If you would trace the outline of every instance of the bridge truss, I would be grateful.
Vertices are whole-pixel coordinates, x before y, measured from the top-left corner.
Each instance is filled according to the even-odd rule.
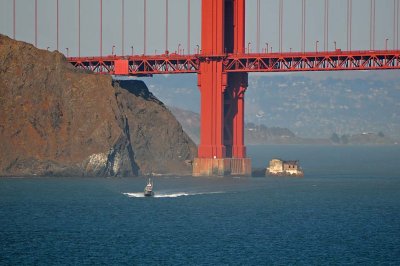
[[[379,70],[400,69],[400,50],[364,51],[344,51],[338,50],[331,52],[312,52],[300,53],[296,52],[286,53],[261,53],[208,55],[200,54],[186,55],[174,54],[152,55],[118,56],[92,57],[71,57],[67,59],[71,64],[78,68],[92,71],[98,74],[127,75],[139,76],[159,74],[169,74],[198,73],[200,70],[200,63],[205,62],[218,61],[223,63],[224,72],[243,72],[247,73],[252,72],[280,72],[313,71],[356,70]]]

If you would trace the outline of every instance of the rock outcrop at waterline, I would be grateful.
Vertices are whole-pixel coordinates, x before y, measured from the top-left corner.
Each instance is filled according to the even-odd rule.
[[[183,131],[180,125],[166,107],[150,93],[144,83],[140,81],[113,82],[111,76],[97,75],[76,69],[70,65],[62,54],[37,49],[31,45],[13,40],[0,34],[0,176],[58,175],[67,176],[133,176],[141,174],[191,174],[191,168],[185,161],[193,158],[196,152],[196,146]]]

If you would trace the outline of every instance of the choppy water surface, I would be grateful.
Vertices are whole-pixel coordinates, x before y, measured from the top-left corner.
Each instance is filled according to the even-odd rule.
[[[248,148],[255,166],[260,167],[273,157],[300,160],[305,171],[305,177],[300,179],[282,178],[213,178],[159,177],[154,180],[156,197],[144,198],[142,192],[146,182],[145,178],[125,179],[40,178],[0,179],[0,265],[33,264],[37,265],[94,264],[159,264],[180,265],[207,264],[211,265],[232,264],[252,265],[265,264],[385,264],[400,265],[400,178],[397,161],[400,156],[400,149],[396,147],[345,147],[263,146]]]

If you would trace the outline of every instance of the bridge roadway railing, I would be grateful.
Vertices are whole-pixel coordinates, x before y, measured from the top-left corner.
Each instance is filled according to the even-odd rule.
[[[228,54],[215,55],[195,54],[190,55],[174,54],[148,55],[118,56],[114,55],[101,57],[71,57],[67,60],[76,67],[82,69],[88,70],[100,74],[127,75],[177,74],[188,73],[199,73],[201,62],[216,61],[224,61],[224,72],[285,72],[308,71],[326,71],[349,70],[377,70],[400,69],[400,50],[358,51],[345,51],[337,50],[328,52],[312,52],[264,53]]]

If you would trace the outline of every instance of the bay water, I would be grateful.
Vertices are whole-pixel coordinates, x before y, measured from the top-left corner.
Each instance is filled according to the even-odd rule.
[[[155,195],[153,199],[143,197],[143,189],[146,183],[146,178],[0,178],[0,265],[249,265],[340,265],[344,264],[379,265],[400,265],[400,177],[399,170],[400,146],[277,146],[248,146],[248,154],[253,160],[253,167],[264,168],[273,157],[288,160],[299,160],[305,172],[304,178],[261,177],[243,178],[154,177]]]

